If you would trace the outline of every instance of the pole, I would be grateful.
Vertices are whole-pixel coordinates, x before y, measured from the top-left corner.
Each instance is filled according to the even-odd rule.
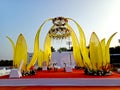
[[[69,53],[70,57],[70,65],[72,66],[71,54],[71,52]]]

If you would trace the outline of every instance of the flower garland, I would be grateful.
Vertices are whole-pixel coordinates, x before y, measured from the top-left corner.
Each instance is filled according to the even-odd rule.
[[[66,23],[68,22],[67,18],[61,17],[56,17],[58,18],[53,18],[52,21],[54,25],[54,27],[48,32],[50,37],[54,39],[63,39],[69,37],[71,34],[70,30],[66,27]]]

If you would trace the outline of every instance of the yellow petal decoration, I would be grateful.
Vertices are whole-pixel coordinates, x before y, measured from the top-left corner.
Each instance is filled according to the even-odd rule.
[[[26,41],[23,35],[21,34],[20,34],[17,40],[16,45],[16,47],[13,41],[10,37],[7,36],[7,37],[10,42],[12,46],[14,54],[13,52],[13,67],[15,68],[19,68],[20,65],[23,60],[23,63],[22,70],[26,71],[24,70],[26,70],[27,60],[27,46]]]
[[[51,18],[46,20],[45,20],[38,30],[36,36],[35,35],[34,47],[34,51],[33,56],[30,62],[27,67],[27,71],[28,70],[33,66],[34,66],[34,63],[35,65],[37,58],[38,60],[38,55],[40,54],[39,49],[39,44],[40,46],[39,40],[39,36],[41,31],[44,24],[49,21],[53,19]],[[40,60],[40,59],[39,58],[39,60]]]
[[[106,56],[106,60],[107,68],[110,63],[110,56],[109,49],[110,43],[112,39],[115,35],[117,32],[112,35],[111,36],[108,40],[105,48]]]
[[[7,37],[10,42],[12,46],[13,50],[13,68],[15,65],[14,55],[15,53],[15,45],[13,41],[10,37],[6,36],[6,39]]]
[[[38,57],[38,67],[42,67],[42,63],[44,59],[44,54],[43,50],[40,49]]]
[[[48,66],[49,61],[50,63],[51,57],[51,53],[52,55],[51,50],[51,39],[49,35],[48,33],[45,39],[44,48],[44,62],[45,60]]]
[[[86,67],[90,67],[88,68],[92,70],[92,67],[91,62],[89,56],[88,50],[86,46],[86,39],[83,31],[79,24],[74,20],[70,18],[68,18],[68,19],[73,21],[76,25],[78,29],[80,37],[80,41],[78,42],[80,42],[80,46],[81,54],[82,54],[85,66]]]
[[[81,50],[80,49],[78,40],[76,35],[75,34],[75,33],[71,26],[67,23],[66,24],[66,25],[71,32],[72,41],[73,49],[73,53],[76,65],[76,66],[83,67],[84,67],[83,61],[81,55]]]
[[[34,67],[34,63],[35,64],[39,54],[39,39],[40,29],[39,29],[36,35],[34,43],[34,52],[31,60],[28,66],[27,65],[27,70],[29,70],[33,65]]]
[[[94,71],[98,70],[102,70],[102,66],[103,58],[102,51],[101,44],[95,32],[93,32],[90,39],[90,58],[92,65],[92,67]]]
[[[105,67],[106,66],[106,62],[105,49],[105,38],[101,40],[101,44],[102,50],[103,61],[102,66]]]
[[[27,64],[27,58],[28,60],[27,55],[28,55],[27,52],[27,46],[26,41],[23,35],[21,34],[20,34],[17,40],[16,44],[14,57],[15,63],[15,67],[18,68],[19,68],[22,61],[23,61],[22,71],[23,69],[25,72]]]

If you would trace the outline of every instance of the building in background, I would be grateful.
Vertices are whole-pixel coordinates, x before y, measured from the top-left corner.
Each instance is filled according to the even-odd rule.
[[[64,64],[68,65],[69,67],[69,65],[74,67],[75,65],[74,56],[73,58],[73,53],[70,51],[66,51],[68,52],[52,52],[51,62],[53,62],[57,63],[57,66],[62,67],[64,67]],[[28,63],[29,63],[33,55],[33,53],[28,53]],[[36,61],[35,67],[36,66],[38,65]]]

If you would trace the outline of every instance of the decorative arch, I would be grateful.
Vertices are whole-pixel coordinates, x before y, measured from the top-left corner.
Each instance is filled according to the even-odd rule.
[[[84,34],[82,30],[78,24],[77,22],[70,18],[58,17],[56,18],[52,18],[48,19],[45,21],[43,23],[38,30],[36,34],[34,45],[34,53],[32,58],[28,66],[27,67],[28,71],[30,68],[30,67],[35,66],[33,65],[37,62],[35,61],[38,60],[38,66],[41,67],[43,61],[46,61],[48,65],[49,60],[51,60],[50,58],[52,54],[51,51],[51,39],[63,39],[71,36],[72,40],[73,48],[73,53],[76,65],[82,67],[84,66],[84,60],[83,62],[84,57],[82,60],[83,55],[82,57],[81,54],[82,53],[80,49],[83,47],[80,47],[80,45],[77,37],[74,31],[70,25],[68,23],[69,20],[72,20],[77,25],[78,29],[81,29],[79,30],[80,34],[81,34],[82,31],[82,35],[79,36],[82,36],[79,38],[83,38],[84,36]],[[46,36],[44,46],[44,50],[43,50],[39,47],[39,45],[40,47],[39,36],[44,25],[44,24],[48,22],[48,21],[52,21],[53,25],[53,27],[52,25]],[[84,40],[86,39],[82,39],[82,43],[84,43],[81,45],[84,45],[85,41]]]
[[[36,62],[38,59],[38,66],[41,67],[43,61],[46,61],[47,65],[51,59],[51,54],[52,56],[51,49],[51,40],[54,39],[63,39],[68,37],[72,37],[73,53],[76,65],[80,67],[84,67],[85,68],[84,72],[86,73],[84,74],[97,75],[104,75],[108,73],[110,73],[111,68],[110,65],[110,56],[109,49],[110,43],[112,39],[115,35],[117,33],[112,34],[110,38],[108,40],[106,44],[105,42],[105,38],[100,41],[96,33],[94,31],[91,35],[90,41],[89,44],[90,45],[88,49],[86,46],[86,40],[85,35],[82,29],[78,23],[74,20],[70,18],[58,17],[56,18],[50,18],[44,21],[43,23],[38,30],[35,37],[34,44],[34,52],[31,60],[29,64],[27,65],[27,44],[25,39],[23,35],[21,33],[19,36],[15,45],[11,38],[7,36],[7,37],[11,44],[13,49],[13,64],[14,68],[19,68],[20,66],[21,61],[23,61],[24,62],[22,68],[22,70],[26,71],[26,66],[27,66],[27,70],[31,70],[30,69]],[[50,29],[46,35],[44,45],[44,50],[41,49],[41,43],[39,39],[40,34],[44,25],[51,20],[53,24]],[[70,26],[69,21],[71,21],[75,23],[79,32],[79,39],[77,38],[76,33],[75,33],[73,28]]]
[[[104,38],[101,42],[94,31],[91,35],[90,41],[89,48],[86,47],[86,40],[85,35],[82,29],[78,23],[74,20],[70,18],[58,17],[56,18],[52,18],[48,19],[44,22],[43,23],[38,30],[35,38],[34,47],[34,53],[32,58],[28,66],[27,67],[28,71],[36,62],[37,59],[38,61],[38,66],[41,67],[43,61],[46,61],[47,65],[51,59],[51,54],[52,56],[51,49],[51,39],[63,39],[69,37],[71,37],[72,38],[73,52],[74,57],[76,65],[80,67],[84,67],[85,69],[85,74],[100,75],[104,75],[108,73],[110,73],[110,56],[109,49],[110,43],[112,39],[116,33],[113,34],[108,40],[106,44],[105,45],[105,40]],[[45,39],[44,46],[44,50],[41,49],[41,45],[39,48],[40,41],[39,43],[39,35],[41,32],[43,25],[49,21],[52,21],[53,24],[47,34]],[[69,25],[69,21],[70,21],[74,22],[77,27],[79,34],[79,40],[76,35],[73,28]]]

